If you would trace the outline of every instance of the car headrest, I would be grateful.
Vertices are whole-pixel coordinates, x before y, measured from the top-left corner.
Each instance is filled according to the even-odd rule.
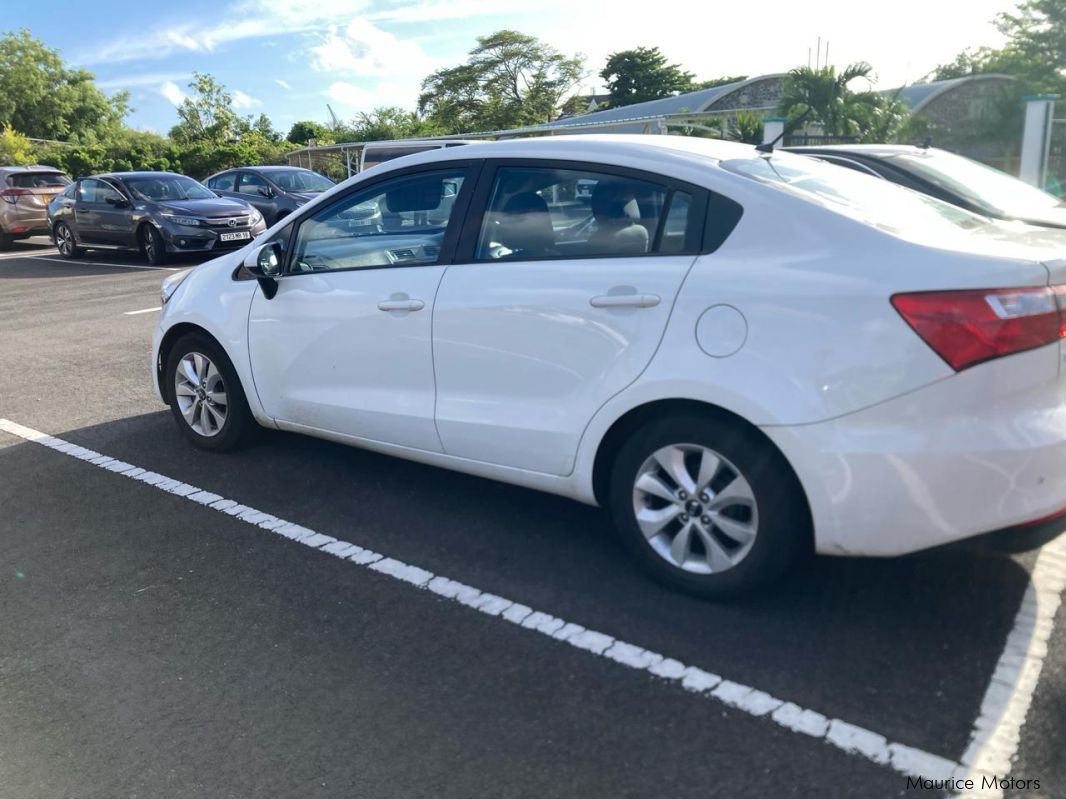
[[[596,185],[590,199],[591,209],[595,217],[600,220],[629,220],[638,223],[641,217],[639,205],[636,199],[635,192],[628,186],[620,182],[600,180]]]

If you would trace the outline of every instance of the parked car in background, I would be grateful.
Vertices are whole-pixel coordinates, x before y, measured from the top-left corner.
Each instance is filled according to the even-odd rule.
[[[171,253],[215,252],[240,247],[265,230],[266,225],[260,212],[242,200],[219,197],[200,183],[186,176],[167,172],[126,172],[96,175],[80,179],[61,193],[48,205],[48,225],[60,254],[69,258],[77,257],[83,249],[115,249],[140,250],[150,264],[162,264]]]
[[[365,145],[360,158],[360,171],[364,171],[381,163],[408,155],[460,146],[471,142],[463,140],[435,140],[423,141],[411,140],[398,142],[373,142]]]
[[[1017,225],[1006,226],[897,186],[789,153],[761,154],[748,145],[688,137],[610,135],[518,140],[435,150],[379,166],[295,213],[259,244],[163,281],[163,308],[153,341],[153,379],[186,438],[206,451],[232,449],[257,425],[317,436],[606,506],[622,541],[651,575],[681,589],[720,596],[773,580],[804,551],[889,557],[1027,524],[1029,536],[1058,534],[1064,523],[1039,525],[1066,510],[1066,376],[1059,375],[1066,274],[1062,233]],[[371,203],[383,210],[381,229],[350,226],[346,213]],[[1014,529],[1008,535],[1016,547],[1037,544]]]
[[[284,166],[257,166],[231,169],[214,174],[205,181],[206,186],[220,196],[237,198],[249,203],[261,213],[269,226],[336,184],[329,178],[307,169]]]
[[[72,182],[64,172],[53,167],[36,165],[32,166],[12,166],[0,167],[0,249],[5,249],[15,240],[49,233],[48,204]]]
[[[1001,171],[975,161],[941,149],[899,145],[833,145],[785,148],[792,152],[816,157],[826,162],[885,179],[977,213],[1000,220],[1015,220],[1039,226],[1066,228],[1066,204],[1056,197]]]

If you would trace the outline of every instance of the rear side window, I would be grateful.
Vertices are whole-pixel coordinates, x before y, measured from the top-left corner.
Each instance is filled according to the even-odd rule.
[[[694,203],[692,195],[659,183],[627,176],[582,170],[545,167],[502,167],[496,172],[475,255],[476,260],[517,260],[555,258],[635,257],[656,253],[691,252],[697,247],[702,220],[692,220]]]
[[[213,177],[207,183],[208,187],[214,190],[235,192],[236,173],[228,173]]]
[[[70,185],[71,181],[64,174],[52,172],[22,172],[8,175],[6,183],[9,187],[30,189],[39,188],[60,188]]]

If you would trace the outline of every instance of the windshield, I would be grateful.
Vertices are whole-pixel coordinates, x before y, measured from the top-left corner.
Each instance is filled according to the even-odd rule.
[[[936,199],[885,181],[810,158],[775,155],[771,158],[739,159],[722,162],[723,168],[807,197],[813,197],[869,224],[897,233],[910,232],[921,228],[947,230],[971,229],[989,224],[987,219]]]
[[[280,188],[286,191],[318,193],[328,190],[335,184],[327,178],[309,170],[294,170],[288,171],[273,171],[269,173],[270,179]]]
[[[139,200],[153,201],[212,199],[217,198],[214,193],[196,181],[186,176],[167,176],[126,178],[124,182],[132,194]]]
[[[946,152],[935,152],[926,154],[906,153],[890,156],[888,160],[936,185],[961,196],[978,207],[986,209],[998,216],[1009,216],[1023,219],[1029,216],[1040,216],[1061,204],[1057,198],[1001,171],[972,160]]]

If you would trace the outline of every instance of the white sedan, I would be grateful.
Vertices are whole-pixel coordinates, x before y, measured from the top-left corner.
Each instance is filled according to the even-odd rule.
[[[803,552],[891,557],[1007,528],[1023,544],[1021,527],[1054,518],[1066,508],[1066,377],[1062,377],[1066,240],[1057,232],[999,225],[908,190],[796,155],[761,153],[746,145],[674,136],[578,136],[465,145],[398,159],[358,175],[301,208],[244,249],[164,280],[164,306],[153,347],[155,384],[187,439],[208,451],[235,447],[257,426],[299,432],[570,497],[607,508],[622,541],[652,577],[703,595],[724,595],[773,580]],[[352,212],[372,202],[382,210],[380,223],[367,226]]]

